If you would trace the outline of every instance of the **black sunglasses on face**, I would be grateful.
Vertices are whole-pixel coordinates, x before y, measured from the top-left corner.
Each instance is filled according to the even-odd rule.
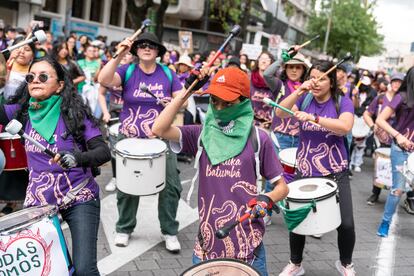
[[[157,45],[156,45],[149,43],[146,42],[138,44],[137,48],[138,47],[140,49],[144,49],[148,48],[152,50],[158,49]]]
[[[31,83],[35,80],[36,76],[37,76],[39,81],[43,83],[47,82],[49,78],[53,78],[51,77],[45,73],[41,73],[38,75],[37,75],[33,73],[28,73],[25,77],[25,81],[30,84]]]

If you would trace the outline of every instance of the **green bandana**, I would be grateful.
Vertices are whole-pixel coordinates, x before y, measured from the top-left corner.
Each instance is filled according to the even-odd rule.
[[[244,148],[248,139],[251,129],[254,115],[251,102],[251,101],[247,99],[239,103],[231,106],[222,110],[216,110],[210,103],[207,113],[201,136],[201,140],[206,151],[208,157],[212,165],[216,165],[240,154]]]
[[[57,95],[53,95],[47,99],[42,101],[38,101],[34,98],[30,98],[29,104],[30,103],[28,111],[31,123],[33,128],[50,144],[54,144],[55,142],[53,135],[57,126],[58,121],[60,116],[60,106],[63,98]]]

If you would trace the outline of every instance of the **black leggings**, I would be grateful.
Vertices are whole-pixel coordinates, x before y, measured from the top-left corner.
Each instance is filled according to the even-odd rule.
[[[342,224],[337,228],[338,234],[338,245],[340,256],[340,260],[344,266],[352,263],[352,255],[355,243],[355,234],[353,214],[351,191],[349,177],[348,178],[349,171],[339,173],[330,175],[326,177],[332,179],[337,183],[339,192],[339,201]],[[289,240],[290,242],[291,262],[295,264],[300,264],[302,261],[303,257],[302,257],[305,244],[305,235],[300,235],[290,232]],[[302,177],[297,174],[295,178],[299,179]]]

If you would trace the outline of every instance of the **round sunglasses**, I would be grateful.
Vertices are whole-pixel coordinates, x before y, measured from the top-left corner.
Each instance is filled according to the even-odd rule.
[[[136,46],[140,49],[146,49],[148,46],[148,48],[153,50],[158,49],[158,46],[150,43],[144,42],[145,43],[141,43]]]
[[[35,80],[36,76],[37,76],[39,81],[43,83],[47,82],[49,78],[54,78],[45,73],[41,73],[38,75],[37,75],[33,73],[27,73],[25,77],[25,81],[30,84],[31,83]]]

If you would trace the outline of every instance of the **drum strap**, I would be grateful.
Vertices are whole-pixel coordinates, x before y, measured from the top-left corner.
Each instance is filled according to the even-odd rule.
[[[256,126],[252,126],[250,133],[250,137],[249,137],[253,147],[254,151],[255,164],[255,168],[257,180],[261,178],[260,171],[260,157],[259,159],[260,151],[260,140],[259,131]],[[197,152],[195,156],[194,165],[196,172],[191,182],[190,188],[186,198],[187,204],[190,204],[190,199],[194,189],[195,183],[198,178],[199,172],[199,162],[201,155],[203,151],[203,147],[201,141],[201,135],[199,135],[197,143]],[[257,192],[261,194],[262,190],[261,181],[256,181],[257,188]]]
[[[76,195],[88,184],[90,179],[89,178],[85,178],[80,184],[73,188],[68,191],[62,201],[63,205],[64,206],[68,205],[71,202],[76,199]]]

